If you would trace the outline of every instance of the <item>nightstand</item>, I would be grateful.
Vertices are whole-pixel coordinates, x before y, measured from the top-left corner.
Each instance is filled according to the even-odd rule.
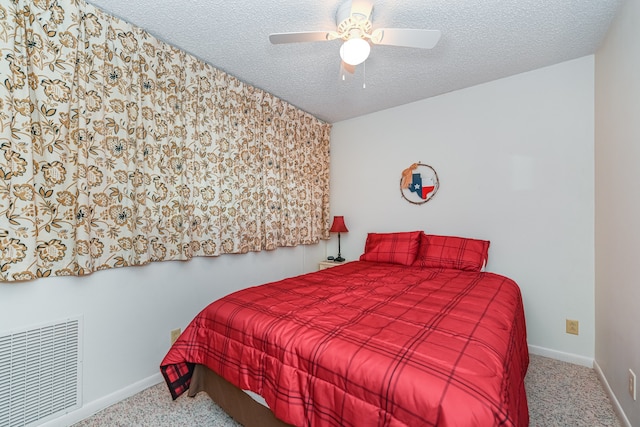
[[[327,260],[328,261],[323,261],[319,262],[318,266],[318,270],[322,270],[340,265],[342,265],[346,263],[346,261],[340,262],[331,261]]]

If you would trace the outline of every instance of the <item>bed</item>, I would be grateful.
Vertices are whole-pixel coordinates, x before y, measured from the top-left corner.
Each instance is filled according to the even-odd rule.
[[[198,314],[167,353],[160,368],[174,399],[188,390],[191,395],[203,390],[243,425],[271,426],[528,426],[528,412],[524,381],[529,359],[521,293],[516,283],[507,277],[483,271],[489,242],[405,232],[399,233],[369,234],[361,260],[312,273],[241,290],[210,304]],[[243,393],[243,389],[263,397],[268,409]]]

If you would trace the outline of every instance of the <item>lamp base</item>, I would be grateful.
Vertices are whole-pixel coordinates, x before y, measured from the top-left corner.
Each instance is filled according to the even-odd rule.
[[[340,256],[337,257],[333,259],[335,260],[333,261],[338,262],[343,262],[346,260]]]

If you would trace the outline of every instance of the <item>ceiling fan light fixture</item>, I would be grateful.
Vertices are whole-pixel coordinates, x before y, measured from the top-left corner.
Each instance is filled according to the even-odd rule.
[[[368,58],[371,47],[367,41],[359,37],[354,37],[344,42],[340,49],[340,58],[346,63],[354,66],[362,63]]]

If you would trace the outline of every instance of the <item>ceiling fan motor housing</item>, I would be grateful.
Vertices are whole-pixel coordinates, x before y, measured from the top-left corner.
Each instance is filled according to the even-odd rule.
[[[336,21],[339,37],[345,40],[356,37],[365,38],[369,38],[371,33],[372,25],[370,18],[373,8],[371,5],[370,7],[368,16],[357,10],[352,10],[352,2],[345,2],[337,9],[336,16]]]

